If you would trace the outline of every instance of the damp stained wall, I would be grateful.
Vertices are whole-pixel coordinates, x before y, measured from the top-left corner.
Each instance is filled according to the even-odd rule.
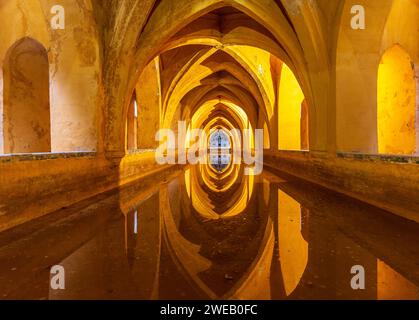
[[[410,155],[415,153],[416,149],[416,83],[414,66],[409,56],[400,46],[396,45],[388,50],[383,56],[378,70],[377,107],[378,137],[378,152],[384,154],[401,154]]]
[[[4,141],[4,152],[8,154],[39,152],[51,152],[51,146],[50,127],[49,70],[48,57],[45,48],[35,40],[25,37],[14,45],[9,51],[5,61],[3,70],[4,80],[4,105],[3,109]]]
[[[101,102],[100,83],[100,61],[98,37],[89,1],[79,1],[76,6],[74,1],[67,0],[59,2],[65,10],[65,30],[53,30],[50,25],[50,21],[53,16],[50,12],[56,1],[8,1],[0,6],[0,16],[5,17],[13,17],[13,19],[0,19],[0,29],[9,31],[2,34],[2,40],[0,44],[0,67],[2,68],[10,48],[18,41],[25,37],[32,38],[41,44],[48,53],[49,67],[49,90],[51,134],[51,152],[82,151],[92,151],[97,149],[98,141],[98,128],[100,117],[99,107]],[[16,94],[16,92],[6,93],[2,92],[4,96]],[[2,102],[0,110],[3,114],[3,104]],[[4,82],[2,73],[0,83]],[[4,91],[4,84],[0,90]],[[32,117],[28,112],[27,117]]]

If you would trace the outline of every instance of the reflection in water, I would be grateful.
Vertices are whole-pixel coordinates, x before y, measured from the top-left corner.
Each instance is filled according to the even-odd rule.
[[[378,299],[383,300],[392,300],[397,299],[401,297],[411,300],[418,299],[419,296],[417,287],[415,285],[378,258],[377,263],[377,295]]]
[[[166,183],[148,186],[140,185],[101,195],[84,203],[0,234],[0,295],[4,299],[279,299],[418,299],[419,271],[418,225],[348,198],[290,178],[285,179],[266,171],[262,176],[245,176],[241,166],[231,165],[224,173],[217,173],[208,166],[194,166],[176,174]],[[50,266],[61,264],[66,269],[66,291],[49,290]],[[355,265],[363,265],[366,273],[366,289],[357,291],[351,288],[351,268]]]
[[[244,166],[232,166],[222,175],[214,174],[209,168],[209,166],[199,166],[185,171],[185,183],[187,186],[187,192],[193,208],[203,217],[207,219],[215,219],[232,217],[241,214],[247,208],[249,201],[252,197],[255,177],[251,175],[243,175]]]
[[[307,265],[308,257],[308,242],[303,238],[302,231],[302,209],[300,204],[281,190],[278,190],[278,228],[279,250],[279,256],[283,277],[285,292],[288,297],[295,289],[298,285],[303,275]]]

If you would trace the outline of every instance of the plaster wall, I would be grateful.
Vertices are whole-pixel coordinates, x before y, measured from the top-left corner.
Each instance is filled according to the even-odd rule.
[[[0,17],[13,17],[13,19],[0,19],[0,28],[2,32],[2,40],[0,44],[0,68],[4,68],[5,59],[9,50],[16,42],[25,37],[29,37],[39,42],[48,51],[49,69],[49,85],[51,136],[51,151],[56,152],[79,151],[92,151],[98,149],[99,142],[101,114],[98,107],[102,104],[100,60],[98,37],[95,23],[93,17],[90,1],[80,1],[76,4],[70,0],[60,1],[60,5],[65,9],[65,29],[52,30],[50,22],[54,15],[50,13],[52,8],[57,1],[43,0],[40,1],[7,1],[0,6]],[[0,112],[4,109],[0,99]],[[4,91],[2,85],[0,92]]]
[[[301,106],[304,99],[304,95],[297,80],[290,69],[284,64],[281,74],[281,80],[279,86],[279,93],[278,97],[279,105],[278,118],[279,138],[278,136],[279,144],[279,149],[284,150],[301,150]]]
[[[378,75],[377,110],[378,134],[378,149],[379,153],[388,154],[414,154],[416,150],[416,86],[415,71],[409,56],[400,46],[396,45],[388,50],[383,56],[379,66]]]
[[[30,38],[24,38],[14,45],[9,51],[5,61],[3,70],[4,80],[4,89],[3,126],[4,152],[8,154],[16,153],[47,152],[51,151],[50,120],[49,89],[49,69],[47,52],[42,45]]]
[[[390,11],[392,0],[372,1],[363,0],[359,1],[350,0],[345,2],[342,14],[336,57],[336,128],[337,150],[345,152],[377,153],[377,124],[376,120],[377,114],[376,109],[377,75],[380,58],[381,39],[387,16],[386,12]],[[351,9],[352,5],[362,5],[368,15],[368,19],[365,30],[353,30],[350,22],[352,18]],[[351,131],[351,135],[346,134]]]
[[[6,157],[0,158],[0,231],[5,230],[68,206],[76,204],[86,199],[141,179],[140,184],[145,183],[150,179],[161,180],[171,166],[162,166],[155,164],[153,152],[149,152],[126,156],[125,158],[117,162],[111,162],[102,156],[95,153],[52,154]]]
[[[336,58],[336,131],[337,151],[345,152],[378,153],[377,96],[378,70],[383,54],[394,45],[398,45],[406,51],[414,65],[418,64],[419,44],[417,40],[419,27],[417,16],[419,15],[419,7],[416,0],[345,0],[343,6],[337,41]],[[366,20],[365,30],[353,30],[350,22],[352,18],[351,9],[353,5],[361,5],[365,8]]]
[[[139,107],[138,120],[138,149],[150,149],[155,148],[159,145],[155,140],[155,136],[160,127],[160,119],[161,101],[159,69],[159,60],[157,57],[147,65],[139,79],[136,89],[137,102]]]

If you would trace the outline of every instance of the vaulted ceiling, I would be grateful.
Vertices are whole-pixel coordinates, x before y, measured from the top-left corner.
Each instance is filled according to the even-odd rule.
[[[208,116],[224,117],[230,121],[234,121],[229,104],[237,106],[244,111],[253,128],[263,127],[272,117],[277,98],[278,77],[283,63],[290,67],[295,74],[314,113],[317,104],[324,100],[326,94],[325,90],[313,93],[313,83],[325,83],[329,74],[320,72],[328,67],[329,60],[327,49],[327,25],[331,23],[334,11],[322,1],[272,1],[236,0],[142,1],[94,1],[97,19],[103,26],[103,47],[105,84],[110,95],[107,99],[109,122],[106,129],[108,149],[117,149],[123,136],[123,120],[132,92],[144,67],[154,58],[159,56],[162,103],[165,127],[171,127],[179,108],[182,119],[191,119],[196,112],[211,100],[213,105],[205,111]]]

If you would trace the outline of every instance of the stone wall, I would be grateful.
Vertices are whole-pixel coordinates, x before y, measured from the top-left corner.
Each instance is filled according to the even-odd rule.
[[[412,220],[419,222],[419,172],[417,168],[419,160],[413,157],[374,156],[355,154],[340,154],[336,157],[321,153],[295,152],[265,152],[265,168],[271,168],[285,172],[341,193],[345,194]]]
[[[110,161],[102,156],[95,153],[78,153],[48,154],[0,157],[0,231],[4,230],[63,208],[104,192],[108,191],[141,179],[145,181],[149,177],[159,180],[160,175],[172,167],[156,165],[154,159],[154,152],[150,151],[128,156],[121,160]]]
[[[0,88],[0,115],[8,108],[3,108],[3,104],[8,102],[4,98],[18,94],[17,89],[18,83],[14,82],[13,87],[6,87],[7,83],[3,80],[3,74],[11,49],[23,39],[30,39],[37,42],[48,54],[48,65],[46,71],[49,75],[49,87],[46,91],[49,99],[50,119],[50,148],[52,152],[92,151],[99,150],[101,145],[101,129],[103,98],[101,87],[101,74],[100,41],[90,1],[82,1],[64,0],[59,3],[65,10],[65,20],[64,29],[52,29],[51,20],[54,16],[51,12],[51,8],[58,3],[50,0],[40,1],[6,1],[0,5],[0,27],[2,31],[0,45],[0,84],[5,83]],[[35,119],[31,111],[31,103],[25,103],[26,114],[21,115],[29,120]],[[33,70],[38,63],[33,59],[25,58]],[[9,152],[2,147],[3,139],[0,145],[0,152]],[[33,90],[40,91],[32,80]],[[39,75],[40,71],[32,70]]]

